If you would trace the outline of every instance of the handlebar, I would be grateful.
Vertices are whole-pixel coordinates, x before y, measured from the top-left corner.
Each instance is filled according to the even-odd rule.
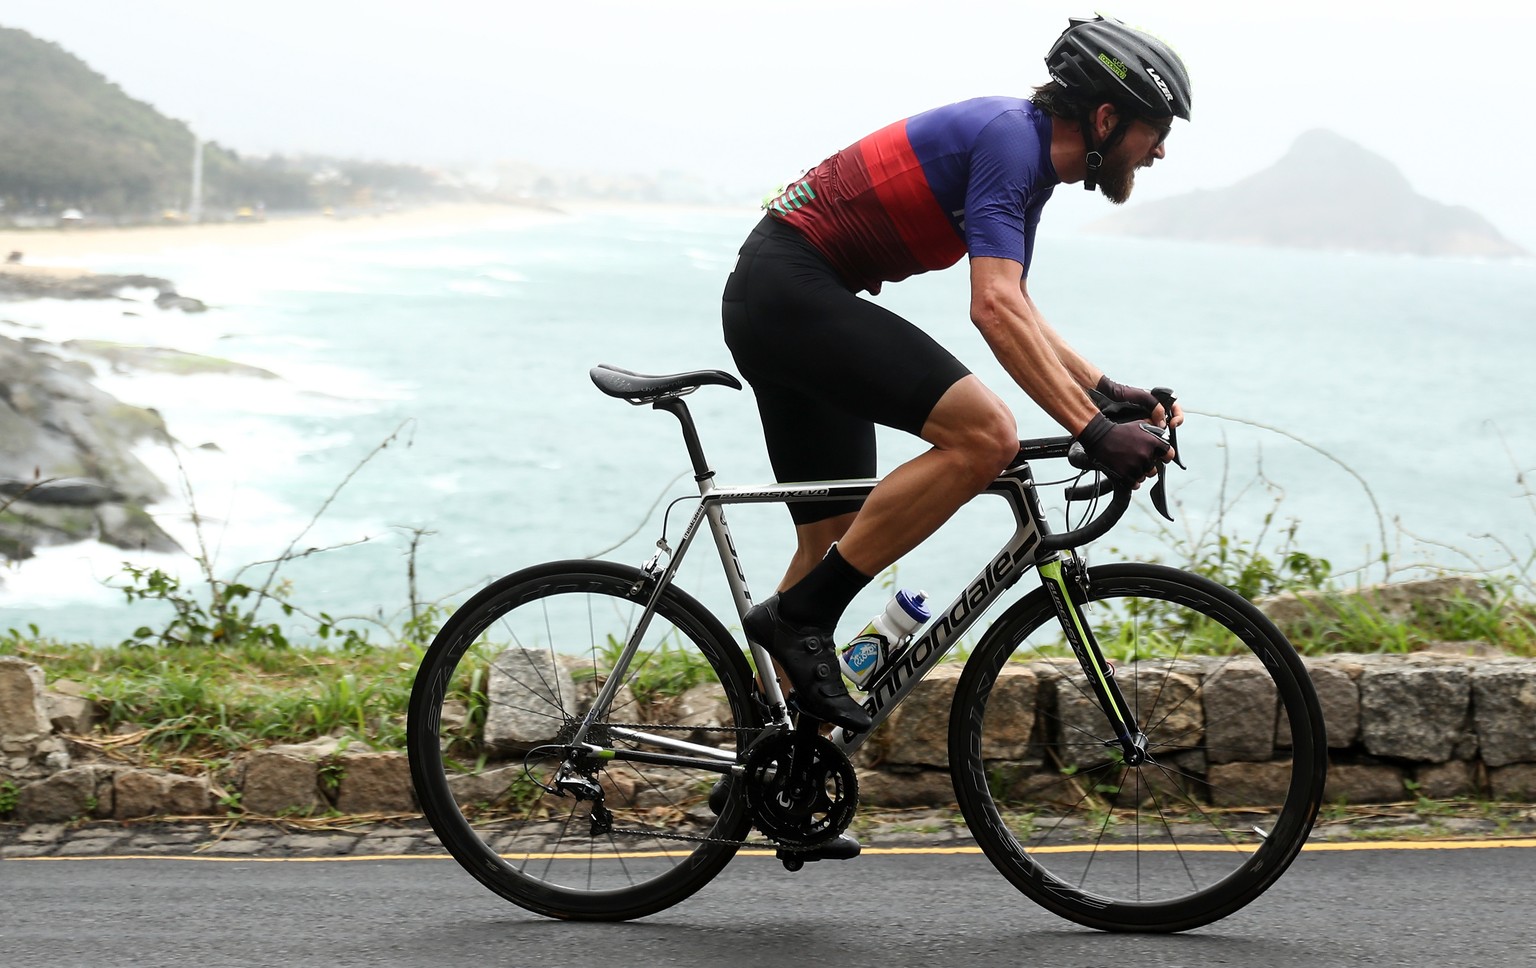
[[[1067,487],[1065,494],[1068,501],[1095,500],[1110,492],[1114,495],[1107,507],[1084,526],[1066,532],[1044,536],[1040,548],[1045,551],[1065,550],[1086,544],[1104,535],[1115,526],[1128,508],[1137,483],[1113,476],[1093,462],[1076,438],[1067,436],[1021,440],[1016,462],[1050,459],[1064,459],[1081,470],[1097,472],[1096,480]],[[1166,503],[1166,462],[1157,462],[1157,482],[1150,491],[1154,507],[1168,520],[1173,520]],[[1176,398],[1169,388],[1155,387],[1150,391],[1170,418]],[[1171,423],[1165,428],[1147,427],[1162,436],[1177,456],[1177,433]],[[1175,455],[1175,460],[1181,468],[1186,465]]]

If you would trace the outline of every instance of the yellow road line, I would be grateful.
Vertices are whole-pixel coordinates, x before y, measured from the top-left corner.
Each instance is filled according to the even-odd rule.
[[[360,855],[325,857],[279,857],[148,854],[18,857],[8,858],[5,862],[66,862],[143,860],[227,863],[307,863],[385,861],[438,861],[451,859],[447,854],[415,855]],[[1320,842],[1306,844],[1303,852],[1414,850],[1454,850],[1536,848],[1536,839],[1496,839],[1490,840],[1386,841],[1356,842]],[[1234,847],[1212,844],[1173,846],[1159,845],[1109,844],[1096,847],[1068,845],[1034,849],[1031,853],[1047,854],[1092,852],[1115,853],[1140,851],[1149,852],[1219,853],[1233,851]],[[913,848],[865,848],[860,856],[919,856],[980,855],[980,849],[976,846]],[[621,860],[679,856],[685,852],[631,851],[593,855],[593,859]],[[563,859],[570,861],[585,861],[588,855],[577,853],[558,854],[537,853],[513,855],[519,860]],[[737,856],[774,857],[775,851],[763,849],[742,849]]]

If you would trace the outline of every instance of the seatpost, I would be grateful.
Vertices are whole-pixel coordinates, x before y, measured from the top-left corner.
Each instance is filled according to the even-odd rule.
[[[679,420],[687,449],[695,472],[695,480],[701,484],[714,477],[714,472],[709,468],[703,452],[700,438],[687,406],[680,397],[671,396],[656,400],[653,404],[654,409],[663,410],[673,413]]]

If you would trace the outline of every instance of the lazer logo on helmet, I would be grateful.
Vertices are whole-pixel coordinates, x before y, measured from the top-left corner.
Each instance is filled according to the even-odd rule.
[[[1124,62],[1106,53],[1102,52],[1098,56],[1098,60],[1107,68],[1119,78],[1123,81],[1128,75],[1128,69]]]
[[[1169,88],[1162,78],[1157,73],[1154,69],[1147,67],[1146,72],[1156,84],[1160,91],[1167,101],[1171,102],[1175,99]]]

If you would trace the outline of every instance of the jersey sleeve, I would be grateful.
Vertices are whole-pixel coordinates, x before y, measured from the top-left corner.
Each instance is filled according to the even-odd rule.
[[[1045,200],[1053,186],[1044,184],[1039,165],[1033,162],[1043,152],[1040,135],[1033,121],[1023,111],[1010,111],[998,116],[981,130],[974,145],[965,206],[965,240],[970,257],[1000,257],[1020,262],[1028,273],[1035,232]]]

